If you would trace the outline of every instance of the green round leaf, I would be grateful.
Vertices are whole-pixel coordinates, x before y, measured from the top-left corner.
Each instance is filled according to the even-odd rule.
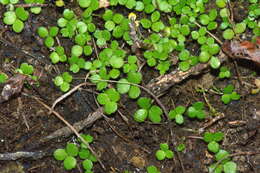
[[[112,101],[108,102],[104,105],[104,112],[109,115],[117,111],[117,103],[115,102],[110,102]]]
[[[63,160],[68,156],[65,150],[66,149],[56,149],[53,154],[54,158],[57,160],[62,161]]]
[[[155,155],[158,161],[159,159],[160,161],[165,159],[166,155],[166,153],[162,150],[157,150],[155,154]]]
[[[67,156],[69,157],[66,157],[63,163],[64,165],[65,170],[71,170],[76,167],[77,162],[75,158],[71,156]]]
[[[237,171],[237,166],[235,162],[230,161],[228,162],[227,162],[223,165],[224,173],[236,173]]]
[[[148,113],[146,109],[139,109],[135,112],[134,117],[134,119],[135,121],[140,123],[143,122],[144,122],[148,115]]]
[[[219,147],[220,148],[218,143],[214,141],[213,141],[209,143],[207,147],[208,147],[208,150],[214,153],[217,153],[219,151]]]
[[[141,91],[139,87],[135,86],[131,86],[129,91],[128,94],[131,99],[135,99],[138,98],[141,93]]]
[[[24,24],[21,20],[17,19],[17,21],[16,19],[12,26],[13,30],[17,33],[20,33],[23,29],[24,28]]]
[[[224,39],[229,40],[231,40],[234,36],[235,35],[232,29],[226,29],[223,33],[222,35]]]
[[[218,58],[213,56],[212,58],[211,56],[210,63],[211,67],[214,69],[216,69],[220,67],[220,62]]]
[[[87,159],[83,161],[82,164],[84,169],[87,170],[91,170],[93,168],[93,164],[91,160]]]
[[[120,94],[124,94],[128,92],[130,88],[130,84],[126,84],[129,82],[125,79],[120,79],[118,84],[117,82],[117,89]],[[120,83],[121,82],[123,83]]]

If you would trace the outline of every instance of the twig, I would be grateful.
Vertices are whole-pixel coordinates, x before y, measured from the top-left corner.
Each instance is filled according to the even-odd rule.
[[[203,137],[199,136],[187,136],[186,138],[194,139],[198,139],[203,140]]]
[[[206,125],[203,126],[205,127],[203,127],[198,130],[200,132],[198,133],[203,133],[205,129],[209,127],[218,121],[224,118],[225,118],[225,114],[223,113],[218,113],[221,115],[217,116],[211,120],[210,119],[210,123],[209,121]]]
[[[30,129],[29,125],[25,116],[23,112],[21,112],[22,104],[21,98],[19,96],[18,100],[18,104],[17,109],[18,114],[21,114],[23,118],[25,124],[28,130]]]
[[[30,96],[33,98],[39,103],[44,106],[44,107],[50,111],[52,111],[53,114],[65,124],[69,127],[71,131],[73,131],[76,136],[82,141],[93,154],[97,159],[99,163],[104,170],[106,170],[105,166],[104,165],[100,159],[99,158],[95,151],[90,147],[89,143],[88,143],[83,139],[75,128],[68,122],[57,112],[53,110],[52,109],[52,108],[47,105],[41,101],[41,100],[34,96]]]
[[[92,36],[92,39],[91,39],[94,46],[94,49],[97,59],[99,59],[99,56],[96,44],[94,38]]]
[[[205,31],[213,38],[221,45],[224,43],[213,34],[207,30]],[[198,25],[197,26],[201,28],[202,26],[200,24],[195,21],[194,20],[194,24]]]
[[[182,161],[178,151],[176,151],[176,153],[177,157],[182,169],[182,173],[185,173],[186,172]],[[174,141],[174,137],[173,134],[174,134],[172,130],[173,129],[170,130],[172,139],[172,143],[175,149]]]
[[[179,70],[176,70],[168,74],[161,76],[150,81],[150,82],[147,86],[147,88],[157,95],[159,95],[161,94],[174,85],[181,82],[187,78],[191,76],[197,75],[202,73],[202,72],[210,67],[209,63],[201,63],[194,66],[189,69],[189,70],[184,72]],[[227,58],[227,56],[221,51],[218,58],[222,64]]]
[[[260,154],[260,151],[255,151],[257,152],[241,152],[228,155],[227,155],[218,161],[213,168],[209,173],[213,173],[219,164],[224,160],[230,157],[232,157],[242,155],[253,155]]]
[[[41,4],[37,3],[34,3],[30,4],[17,4],[13,6],[18,7],[22,7],[26,8],[35,7],[46,7],[50,5],[48,4]]]
[[[81,87],[85,85],[86,85],[90,84],[87,82],[83,82],[85,83],[82,83],[76,86],[68,92],[64,94],[55,100],[53,104],[49,113],[50,114],[51,114],[57,104],[64,99],[70,95],[74,92],[76,91]]]
[[[39,159],[45,156],[47,153],[42,151],[30,152],[22,151],[18,151],[20,152],[10,153],[0,153],[0,160],[15,160],[23,158],[32,158],[36,160],[37,159]]]
[[[102,118],[103,109],[102,108],[98,108],[95,112],[90,113],[87,117],[87,118],[73,124],[73,126],[77,131],[81,131],[83,128],[88,127],[96,121],[101,118]],[[55,139],[53,138],[62,137],[60,136],[66,137],[72,134],[73,133],[70,128],[67,126],[57,130],[51,134],[45,137],[44,138],[42,141],[45,142],[48,140]]]

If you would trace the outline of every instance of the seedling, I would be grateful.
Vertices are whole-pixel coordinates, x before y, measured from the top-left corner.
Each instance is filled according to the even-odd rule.
[[[0,73],[0,83],[5,83],[7,81],[8,77],[5,73]]]
[[[240,99],[240,95],[238,94],[236,94],[238,93],[234,91],[234,86],[230,84],[226,86],[223,90],[223,94],[221,98],[221,101],[225,104],[227,104],[234,100],[238,100]]]
[[[177,151],[182,152],[184,151],[186,147],[185,144],[181,143],[183,144],[179,144],[176,148]]]
[[[87,172],[92,170],[93,166],[93,162],[96,162],[97,160],[94,156],[87,148],[84,143],[80,143],[80,147],[77,145],[73,143],[67,143],[66,147],[65,149],[59,148],[61,149],[56,149],[53,154],[54,158],[59,161],[63,161],[63,165],[65,170],[71,170],[75,168],[77,164],[77,160],[76,157],[79,156],[81,160],[82,158],[83,160],[82,165],[85,171]],[[93,137],[89,135],[86,135],[82,134],[81,136],[83,137],[86,142],[90,143],[93,141]],[[81,142],[80,139],[79,142]]]
[[[183,124],[184,122],[183,114],[185,113],[186,109],[184,106],[177,106],[177,107],[169,112],[169,117],[171,120],[175,119],[175,122],[178,124]]]
[[[19,69],[16,69],[16,71],[23,74],[28,75],[32,77],[32,75],[34,71],[34,67],[33,66],[28,64],[29,63],[23,63],[21,64]]]
[[[146,169],[147,173],[160,173],[160,172],[156,166],[152,165],[148,166]]]
[[[218,77],[221,78],[230,78],[231,74],[231,73],[227,67],[223,66],[220,68],[220,71]]]
[[[158,160],[160,161],[166,159],[166,158],[168,159],[172,159],[174,155],[173,151],[169,149],[169,147],[167,143],[161,143],[160,145],[160,149],[156,151],[155,155],[157,159]]]
[[[196,118],[201,119],[199,120],[205,119],[206,115],[204,109],[203,111],[204,107],[204,103],[202,102],[196,102],[191,105],[193,106],[191,106],[187,109],[187,113],[188,117],[192,118]]]
[[[20,2],[18,1],[20,0],[1,0],[0,3],[6,6],[8,10],[4,14],[3,20],[4,24],[13,26],[12,27],[12,30],[17,33],[19,33],[23,31],[24,27],[24,23],[29,17],[29,12],[23,7],[19,7],[15,8],[14,5]],[[30,9],[31,13],[38,14],[41,12],[41,7],[31,7]],[[43,4],[44,2],[44,0],[25,0],[25,2],[26,4],[31,3],[36,3]]]
[[[65,72],[61,75],[59,75],[54,78],[54,80],[53,80],[55,85],[61,88],[59,89],[64,92],[67,92],[70,88],[70,82],[71,84],[73,77],[67,72]]]

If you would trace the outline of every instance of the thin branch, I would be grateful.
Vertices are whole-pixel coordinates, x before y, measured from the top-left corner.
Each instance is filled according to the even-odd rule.
[[[212,37],[221,45],[224,43],[213,34],[207,30],[205,31]],[[194,20],[194,24],[195,24],[199,27],[201,28],[202,26],[198,23],[195,21]]]
[[[89,143],[85,141],[74,127],[67,121],[57,112],[53,110],[52,109],[52,108],[47,105],[39,99],[37,97],[33,96],[30,96],[34,99],[39,103],[44,106],[44,107],[50,111],[52,111],[53,114],[65,124],[69,127],[71,131],[73,131],[76,136],[82,141],[93,154],[97,159],[99,163],[104,170],[106,170],[105,166],[104,165],[96,153],[92,148],[93,147],[90,147]]]
[[[55,100],[53,104],[49,113],[50,114],[51,114],[55,107],[59,102],[63,100],[70,95],[76,91],[81,87],[90,84],[87,82],[83,82],[85,83],[82,83],[76,86],[68,92],[64,94]]]
[[[213,173],[219,164],[224,160],[230,157],[232,157],[242,155],[255,155],[260,154],[260,151],[255,151],[257,152],[241,152],[228,155],[227,155],[221,159],[216,163],[214,167],[209,173]]]
[[[23,158],[28,158],[39,159],[45,156],[48,153],[41,151],[31,152],[21,151],[17,151],[19,152],[11,153],[0,153],[0,160],[15,160]]]
[[[48,4],[41,4],[37,3],[34,3],[30,4],[17,4],[13,6],[18,7],[22,7],[26,8],[35,7],[46,7],[50,5]]]

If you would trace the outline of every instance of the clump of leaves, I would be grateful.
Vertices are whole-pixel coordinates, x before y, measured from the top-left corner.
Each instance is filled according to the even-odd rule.
[[[159,159],[160,161],[166,159],[166,158],[168,159],[172,159],[174,155],[173,151],[169,149],[169,145],[166,143],[161,143],[160,145],[160,149],[156,151],[155,155],[158,161]]]
[[[63,161],[63,165],[65,170],[71,170],[75,168],[77,164],[77,158],[75,157],[78,157],[83,160],[82,163],[82,165],[85,171],[87,172],[92,170],[93,166],[93,162],[96,162],[97,160],[96,158],[91,152],[85,145],[84,143],[80,143],[79,146],[77,144],[71,143],[67,143],[65,149],[61,148],[55,150],[53,154],[54,158],[59,161]],[[86,142],[91,143],[93,142],[93,136],[83,134],[81,135]]]
[[[203,136],[203,140],[207,143],[208,143],[207,147],[209,151],[215,154],[215,159],[217,162],[221,160],[222,160],[218,165],[215,163],[211,164],[209,167],[209,172],[212,173],[225,171],[223,172],[227,173],[235,173],[237,168],[237,166],[235,162],[231,161],[232,160],[228,157],[229,155],[229,154],[226,150],[220,149],[220,147],[219,142],[223,140],[224,136],[225,135],[221,132],[217,132],[213,133],[209,132],[205,132]]]
[[[187,109],[187,113],[188,117],[192,118],[196,118],[201,119],[199,120],[205,119],[206,115],[204,109],[204,103],[202,102],[196,102],[191,105],[193,106],[191,106]]]
[[[230,70],[226,67],[224,66],[223,65],[220,69],[220,71],[218,77],[222,79],[225,78],[230,78],[231,74]]]
[[[67,92],[70,88],[70,83],[71,83],[73,78],[68,72],[64,72],[64,73],[61,74],[63,75],[59,75],[55,77],[53,81],[54,81],[54,84],[59,87],[60,87],[60,90],[64,92]]]
[[[175,122],[178,124],[183,124],[184,122],[183,114],[185,113],[186,109],[184,106],[177,106],[177,107],[169,112],[169,117],[171,120],[175,119]]]
[[[144,97],[140,97],[137,101],[137,103],[140,108],[135,112],[134,117],[133,115],[135,121],[140,123],[145,121],[148,118],[151,122],[156,123],[160,123],[162,119],[161,117],[163,113],[160,107],[155,105],[152,105],[152,100],[150,98]]]
[[[225,104],[227,104],[234,100],[238,100],[240,99],[240,95],[236,92],[234,90],[234,86],[231,84],[227,85],[223,90],[223,95],[221,97],[221,101]]]
[[[184,151],[186,147],[185,144],[182,143],[178,145],[177,144],[176,149],[177,151],[182,152]]]
[[[15,7],[14,5],[20,2],[18,1],[20,0],[1,0],[0,3],[7,6],[7,10],[4,14],[3,20],[4,24],[9,25],[11,25],[14,32],[19,33],[23,31],[24,27],[24,23],[29,17],[29,12],[23,7]],[[30,9],[31,13],[38,14],[41,12],[41,7],[31,7]],[[46,1],[44,0],[25,0],[26,5],[27,4],[32,3],[37,3],[42,4]]]
[[[148,166],[146,169],[147,173],[160,173],[160,172],[156,166],[152,165]]]
[[[7,81],[8,77],[5,73],[0,73],[0,83],[5,83]]]

